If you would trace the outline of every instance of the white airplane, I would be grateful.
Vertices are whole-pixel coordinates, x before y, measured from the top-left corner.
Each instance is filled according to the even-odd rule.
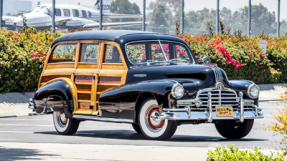
[[[87,7],[78,5],[56,4],[55,9],[55,24],[57,28],[64,28],[73,29],[81,27],[79,26],[86,27],[87,24],[89,27],[98,27],[99,25],[98,21],[100,16],[99,8],[99,0],[98,0],[93,7]],[[26,17],[28,26],[32,25],[36,28],[51,28],[52,24],[52,4],[43,4],[38,6],[29,13],[25,13],[24,16]],[[142,15],[122,14],[109,14],[110,10],[111,0],[103,0],[103,17],[108,18],[140,18]],[[21,16],[16,17],[12,16],[3,16],[3,19],[5,26],[15,28],[23,26],[23,20]],[[139,25],[143,22],[139,21],[137,22],[127,22],[105,23],[102,24],[103,27],[116,26],[124,26]]]

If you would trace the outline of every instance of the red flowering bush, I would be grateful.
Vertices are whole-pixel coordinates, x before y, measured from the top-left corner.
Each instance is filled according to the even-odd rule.
[[[198,59],[200,55],[204,55],[210,57],[210,59],[220,67],[225,70],[227,74],[229,79],[244,79],[251,80],[257,83],[271,83],[284,82],[285,79],[287,79],[287,38],[285,37],[278,38],[274,38],[264,35],[260,35],[252,37],[220,34],[212,36],[208,35],[201,35],[193,36],[189,34],[178,36],[188,43],[194,54],[197,59]],[[265,53],[259,46],[259,40],[268,40],[267,52]],[[281,45],[275,45],[280,41],[281,41]]]
[[[53,40],[61,35],[58,33],[52,34],[48,31],[38,31],[33,28],[29,28],[24,31],[19,33],[11,31],[0,30],[0,87],[0,93],[12,91],[33,91],[37,89],[38,81],[42,71],[42,65],[46,59],[46,55]]]

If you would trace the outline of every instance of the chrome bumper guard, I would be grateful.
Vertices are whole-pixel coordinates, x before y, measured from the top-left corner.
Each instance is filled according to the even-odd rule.
[[[28,108],[34,110],[35,110],[35,106],[34,99],[32,98],[30,98]]]
[[[233,111],[233,116],[217,116],[217,113],[212,110],[212,105],[211,92],[208,92],[208,107],[206,111],[193,111],[191,110],[191,106],[195,106],[195,105],[198,100],[196,99],[178,100],[177,102],[177,106],[183,106],[186,108],[163,108],[163,112],[161,114],[157,119],[179,120],[207,120],[207,122],[211,122],[214,120],[238,120],[242,122],[246,119],[257,119],[264,118],[263,114],[262,109],[253,104],[254,102],[253,100],[243,99],[243,93],[241,92],[239,93],[239,97],[235,99],[239,99],[240,105],[240,111]],[[254,111],[244,111],[244,106],[251,106],[249,105],[253,106]]]

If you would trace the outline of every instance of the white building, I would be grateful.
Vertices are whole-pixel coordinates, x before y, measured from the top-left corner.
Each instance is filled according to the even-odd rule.
[[[32,1],[30,0],[3,0],[3,14],[4,16],[17,14],[20,13],[24,13],[32,10]]]

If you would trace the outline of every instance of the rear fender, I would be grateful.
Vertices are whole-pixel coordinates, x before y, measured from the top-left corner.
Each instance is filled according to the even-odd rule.
[[[78,108],[77,99],[77,92],[75,84],[68,78],[56,78],[42,85],[36,92],[34,96],[36,111],[38,113],[44,114],[50,111],[60,111],[65,112],[67,118],[71,118],[74,111]]]

